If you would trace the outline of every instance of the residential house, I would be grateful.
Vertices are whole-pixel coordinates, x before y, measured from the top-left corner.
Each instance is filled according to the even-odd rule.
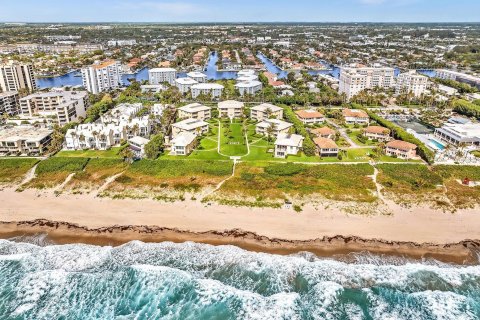
[[[297,155],[300,151],[303,145],[304,137],[301,135],[284,133],[280,133],[277,137],[275,144],[274,157],[279,158],[285,158],[289,155]]]
[[[128,141],[130,150],[134,153],[134,158],[140,159],[145,157],[145,147],[150,141],[151,140],[138,136],[137,136],[130,138]]]
[[[325,122],[325,118],[323,114],[315,110],[309,109],[305,110],[301,110],[295,111],[296,114],[300,121],[305,125],[312,125],[321,123]]]
[[[390,130],[384,127],[378,126],[369,126],[363,130],[363,135],[369,139],[374,140],[382,141],[386,141],[390,140]]]
[[[278,119],[282,119],[283,117],[283,108],[267,103],[263,103],[259,105],[251,108],[250,111],[250,116],[252,120],[258,121],[262,121],[265,119],[274,118]]]
[[[185,120],[175,123],[172,126],[172,135],[174,139],[178,134],[179,134],[183,132],[189,132],[196,135],[202,135],[208,132],[209,128],[209,127],[208,123],[202,120],[198,119],[185,119]]]
[[[174,138],[170,141],[171,145],[171,148],[170,155],[188,155],[194,150],[197,140],[197,135],[191,132],[181,132]]]
[[[480,147],[480,124],[478,123],[464,122],[466,123],[446,123],[441,127],[435,129],[434,136],[440,140],[449,144],[456,146],[463,144],[469,146]]]
[[[313,141],[317,147],[318,152],[321,157],[336,157],[338,156],[339,148],[336,143],[332,139],[320,137],[315,137]]]
[[[287,134],[293,125],[290,123],[281,120],[275,119],[265,119],[265,120],[261,122],[256,125],[256,133],[262,135],[269,136],[269,130],[273,130],[271,134],[275,137],[282,133]]]
[[[353,124],[368,125],[369,123],[369,117],[367,113],[365,111],[356,109],[343,109],[342,112],[346,124]]]
[[[406,159],[411,159],[416,157],[416,152],[417,146],[414,144],[407,142],[399,140],[393,140],[389,142],[388,142],[385,147],[385,154],[388,156],[395,156],[399,158]]]
[[[335,130],[325,126],[325,127],[318,128],[311,130],[312,133],[318,137],[332,139],[334,138],[336,133]]]

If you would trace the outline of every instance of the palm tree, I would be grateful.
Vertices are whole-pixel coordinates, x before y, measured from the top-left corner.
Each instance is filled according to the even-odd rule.
[[[273,137],[273,136],[275,132],[275,128],[273,124],[271,124],[266,128],[267,140],[270,142]]]

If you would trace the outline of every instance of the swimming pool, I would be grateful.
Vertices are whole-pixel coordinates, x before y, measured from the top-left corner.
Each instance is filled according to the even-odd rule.
[[[434,139],[430,139],[429,142],[430,140],[430,146],[434,148],[435,149],[442,151],[445,149],[445,146],[441,143]]]

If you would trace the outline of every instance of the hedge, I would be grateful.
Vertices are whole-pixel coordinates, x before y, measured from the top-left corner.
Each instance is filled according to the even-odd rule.
[[[283,105],[281,106],[284,110],[284,118],[293,124],[295,129],[296,133],[304,137],[303,146],[303,151],[306,156],[314,156],[316,153],[316,149],[315,145],[306,129],[303,124],[297,117],[293,110],[289,106]]]
[[[480,106],[476,104],[468,102],[469,101],[463,100],[455,100],[454,102],[454,106],[453,111],[454,111],[460,114],[470,117],[474,117],[480,120]]]

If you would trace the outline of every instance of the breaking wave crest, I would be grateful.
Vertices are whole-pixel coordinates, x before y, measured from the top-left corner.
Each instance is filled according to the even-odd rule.
[[[340,259],[319,258],[307,253],[286,256],[249,252],[233,246],[214,246],[189,242],[180,244],[166,242],[153,244],[134,241],[119,247],[103,247],[79,244],[65,245],[48,245],[45,239],[36,239],[27,243],[0,239],[0,319],[267,319],[480,319],[480,266],[460,266],[431,261],[422,262],[379,257],[366,254]]]

